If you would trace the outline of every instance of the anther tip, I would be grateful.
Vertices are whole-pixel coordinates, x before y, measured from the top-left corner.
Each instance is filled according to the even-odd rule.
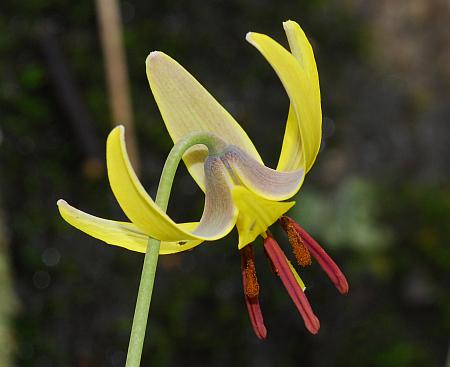
[[[348,294],[349,290],[349,285],[344,275],[343,277],[343,274],[341,280],[340,278],[338,284],[336,284],[336,286],[339,292],[343,295],[344,295]]]
[[[263,325],[262,325],[256,334],[257,338],[261,340],[266,340],[267,338],[267,330],[265,326]]]
[[[306,327],[311,334],[315,335],[319,332],[320,328],[320,323],[319,319],[315,316],[313,316],[306,325]]]

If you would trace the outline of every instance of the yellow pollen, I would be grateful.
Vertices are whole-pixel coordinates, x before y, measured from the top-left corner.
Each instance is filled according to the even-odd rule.
[[[255,265],[253,260],[251,259],[247,259],[244,270],[245,283],[244,290],[246,296],[250,298],[257,297],[259,294],[259,284],[257,279]]]
[[[288,236],[288,239],[292,247],[293,252],[298,264],[303,267],[309,266],[312,262],[311,260],[311,256],[309,251],[305,245],[300,235],[295,229],[293,224],[288,221],[283,222],[283,226]]]

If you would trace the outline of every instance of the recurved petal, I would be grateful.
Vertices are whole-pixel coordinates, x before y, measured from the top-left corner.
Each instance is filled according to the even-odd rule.
[[[240,180],[247,188],[265,199],[279,201],[288,199],[297,193],[303,183],[304,177],[304,169],[300,169],[295,171],[284,172],[275,170],[268,167],[255,160],[246,153],[235,146],[228,146],[225,151],[225,159],[237,175]]]
[[[107,139],[107,169],[111,188],[119,204],[126,215],[142,232],[156,239],[167,241],[173,241],[201,239],[184,230],[178,225],[165,213],[160,209],[143,188],[132,167],[126,150],[123,126],[118,126],[112,130]]]
[[[304,167],[305,166],[302,148],[302,144],[298,121],[296,113],[291,103],[286,124],[284,136],[279,161],[277,167],[277,171],[289,171],[296,170],[300,167]]]
[[[79,210],[73,207],[63,200],[58,200],[57,204],[61,215],[66,222],[78,229],[93,237],[112,245],[122,247],[134,251],[145,253],[149,237],[143,233],[132,223],[109,220],[94,216]],[[202,240],[191,240],[180,242],[161,242],[160,254],[168,254],[188,250],[200,244]],[[198,223],[184,223],[179,225],[185,230],[189,231],[194,229]]]
[[[299,168],[304,164],[307,172],[311,167],[319,150],[321,139],[321,116],[320,93],[318,78],[312,74],[311,70],[316,66],[309,43],[298,25],[293,22],[286,22],[285,27],[291,45],[296,53],[295,57],[284,48],[268,36],[256,33],[248,33],[246,39],[259,50],[275,70],[288,94],[297,120],[298,131],[291,125],[285,134],[285,138],[292,135],[294,141],[298,139],[296,135],[299,132],[301,140],[302,158],[301,166],[292,167],[288,155],[293,154],[298,154],[298,146],[292,145],[291,152],[285,146],[278,169],[283,170],[294,170]]]
[[[107,165],[110,184],[113,192],[119,204],[126,215],[142,232],[161,241],[174,242],[193,240],[216,240],[228,234],[236,222],[237,211],[233,204],[226,180],[226,169],[218,158],[220,165],[214,165],[210,171],[206,165],[204,170],[207,171],[205,203],[204,212],[197,228],[191,232],[176,223],[165,213],[159,208],[146,192],[136,175],[129,160],[126,150],[124,134],[124,128],[120,125],[110,133],[107,142]]]
[[[173,242],[165,241],[161,241],[160,248],[160,255],[164,255],[177,253],[185,251],[190,250],[199,245],[204,241],[202,240],[188,240],[184,241],[177,241]],[[186,231],[193,232],[197,226],[198,226],[199,222],[187,222],[185,223],[181,223],[178,225]]]
[[[204,163],[205,181],[205,204],[204,209],[200,223],[193,233],[199,237],[211,240],[217,239],[225,236],[231,231],[235,224],[237,219],[238,211],[233,201],[230,189],[233,186],[227,170],[220,158],[211,156],[207,158]]]
[[[301,27],[295,22],[290,20],[283,23],[284,28],[289,44],[292,55],[297,59],[308,77],[311,86],[310,91],[312,95],[311,99],[312,103],[316,105],[315,111],[319,113],[316,118],[316,122],[315,128],[320,130],[316,133],[321,137],[321,126],[322,122],[320,96],[320,86],[318,73],[313,50],[310,43]],[[292,141],[298,141],[300,133],[299,126],[299,122],[291,104],[286,128],[281,155],[280,154],[279,166],[286,166],[285,168],[293,169],[293,167],[299,167],[295,161],[294,154],[296,154],[298,148],[292,145]],[[312,167],[320,147],[320,138],[319,140],[315,155],[306,158],[307,171]]]
[[[174,142],[193,132],[208,132],[216,134],[220,133],[220,137],[228,143],[238,146],[258,161],[262,162],[258,152],[245,132],[235,120],[193,76],[174,60],[162,52],[156,51],[150,54],[146,61],[147,74],[150,86],[169,133]],[[204,180],[203,165],[206,155],[206,148],[198,145],[187,151],[183,158],[190,173],[200,186],[204,190]]]
[[[239,213],[236,224],[239,235],[239,241],[238,248],[241,249],[248,244],[254,241],[257,236],[265,232],[269,226],[273,224],[282,214],[287,212],[296,202],[280,202],[265,199],[254,193],[242,186],[235,186],[232,190],[233,200],[239,211]]]
[[[313,50],[311,45],[299,24],[290,20],[283,23],[283,25],[289,44],[292,55],[297,59],[313,85],[317,85],[317,88],[310,89],[312,93],[316,93],[316,98],[320,99],[319,78]]]

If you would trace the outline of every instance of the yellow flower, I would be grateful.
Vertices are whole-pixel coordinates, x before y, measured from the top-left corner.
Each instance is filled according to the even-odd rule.
[[[304,178],[304,174],[312,166],[320,146],[321,132],[320,96],[317,72],[311,47],[300,27],[294,21],[284,23],[292,54],[269,37],[261,34],[249,33],[246,39],[261,51],[278,74],[289,96],[291,103],[280,159],[276,170],[265,167],[255,147],[245,132],[227,111],[177,62],[161,52],[151,52],[146,62],[148,76],[151,88],[169,132],[175,143],[187,135],[196,132],[208,132],[218,135],[227,145],[221,157],[208,157],[205,146],[198,145],[190,149],[183,158],[191,174],[203,190],[210,184],[210,190],[206,194],[205,212],[199,223],[176,224],[159,208],[145,191],[132,168],[126,151],[123,127],[118,127],[112,131],[107,140],[107,165],[110,184],[115,196],[131,223],[111,221],[89,215],[70,206],[61,199],[58,204],[62,217],[69,223],[92,236],[108,243],[137,251],[145,252],[148,235],[162,241],[161,253],[165,254],[187,250],[205,240],[214,240],[224,236],[236,225],[239,232],[239,249],[250,243],[293,206],[295,202],[281,202],[291,197],[299,190]],[[214,168],[209,170],[205,165]]]
[[[285,202],[299,191],[306,174],[313,165],[320,147],[322,118],[318,75],[312,48],[300,26],[291,20],[283,24],[289,42],[290,52],[268,36],[256,33],[248,33],[246,38],[267,60],[280,78],[290,100],[290,107],[279,161],[276,170],[266,167],[254,145],[245,132],[229,113],[209,94],[195,78],[173,59],[159,51],[151,52],[146,61],[147,74],[152,91],[172,140],[176,144],[190,134],[209,133],[216,137],[219,143],[213,154],[203,145],[195,145],[184,154],[183,159],[190,173],[205,193],[205,205],[203,214],[199,222],[177,224],[158,207],[142,186],[132,168],[126,151],[123,127],[116,128],[110,133],[107,143],[107,165],[110,184],[116,199],[131,223],[113,221],[95,217],[74,208],[62,200],[58,201],[60,213],[67,222],[90,235],[110,244],[142,252],[146,251],[148,236],[161,240],[161,254],[175,253],[193,248],[205,240],[210,241],[223,237],[236,225],[239,235],[239,247],[242,259],[242,275],[247,306],[254,329],[258,337],[265,338],[266,334],[258,301],[259,287],[256,276],[252,249],[250,245],[260,234],[264,239],[264,247],[275,271],[280,277],[303,317],[306,326],[313,334],[319,330],[319,323],[303,292],[303,283],[272,237],[267,231],[269,226],[281,218],[281,224],[287,231],[298,262],[302,265],[310,264],[310,250],[342,293],[346,293],[348,286],[341,272],[317,244],[310,241],[289,218],[283,216],[296,202]]]

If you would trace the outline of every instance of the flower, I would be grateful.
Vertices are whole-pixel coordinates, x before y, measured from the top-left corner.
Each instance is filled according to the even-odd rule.
[[[107,139],[107,166],[110,185],[119,204],[131,223],[113,221],[91,216],[72,207],[64,201],[58,201],[60,213],[67,222],[90,235],[111,244],[145,253],[148,236],[161,240],[161,254],[167,254],[191,249],[203,241],[211,241],[226,236],[236,224],[238,230],[245,300],[254,332],[263,340],[267,335],[258,299],[260,289],[256,274],[252,243],[259,236],[263,237],[265,250],[274,271],[280,278],[300,313],[308,330],[314,334],[318,332],[320,325],[305,295],[303,282],[268,230],[277,220],[286,231],[299,266],[308,266],[313,255],[342,294],[348,292],[348,284],[343,274],[327,254],[297,223],[284,215],[295,203],[283,201],[294,196],[299,190],[318,153],[321,140],[321,112],[319,79],[312,49],[304,33],[298,24],[288,20],[284,25],[291,52],[266,35],[248,32],[246,39],[260,51],[278,75],[290,99],[290,106],[280,158],[276,170],[266,167],[251,140],[230,114],[177,62],[162,52],[151,52],[146,61],[147,74],[152,91],[170,135],[175,144],[191,134],[208,133],[215,137],[216,145],[213,153],[202,145],[195,145],[184,154],[183,159],[190,173],[205,193],[204,212],[199,222],[177,224],[159,208],[145,191],[132,168],[126,151],[123,127],[114,128]]]

